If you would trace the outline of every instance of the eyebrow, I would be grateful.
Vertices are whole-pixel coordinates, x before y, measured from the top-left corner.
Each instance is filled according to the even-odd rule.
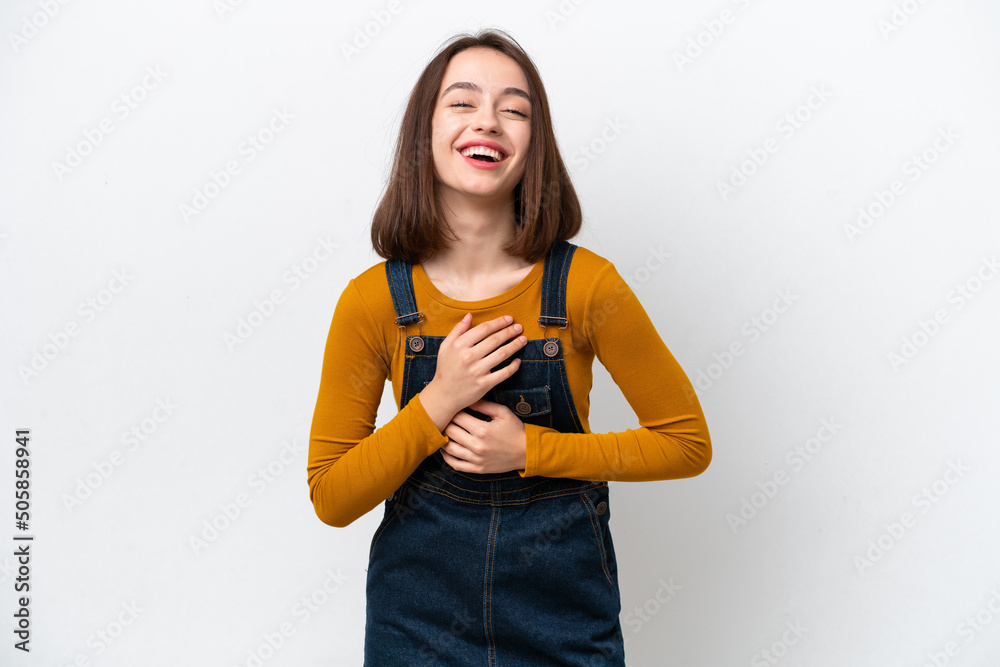
[[[459,89],[470,90],[482,94],[482,88],[477,84],[470,82],[459,81],[452,84],[441,93],[442,98],[448,93],[453,90]],[[528,93],[519,88],[511,86],[503,89],[500,93],[501,98],[502,97],[511,95],[521,97],[530,102],[531,99]]]

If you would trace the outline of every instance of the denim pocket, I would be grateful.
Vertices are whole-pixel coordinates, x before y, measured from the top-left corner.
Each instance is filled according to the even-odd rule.
[[[608,487],[600,487],[595,491],[591,490],[589,494],[585,492],[580,493],[581,500],[588,513],[593,531],[594,542],[602,573],[616,595],[620,599],[617,571],[617,565],[609,525],[610,511],[608,501]]]
[[[551,405],[548,385],[538,387],[525,388],[495,389],[493,393],[496,398],[495,402],[499,403],[509,408],[514,414],[523,419],[532,418],[551,413]]]
[[[373,536],[369,552],[369,561],[370,561],[377,541],[383,533],[397,516],[408,484],[405,482],[399,488],[384,501],[384,515]]]

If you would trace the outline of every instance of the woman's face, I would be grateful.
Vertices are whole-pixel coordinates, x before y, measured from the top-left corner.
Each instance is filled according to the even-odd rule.
[[[480,203],[494,203],[499,206],[509,203],[514,189],[524,174],[530,137],[532,108],[528,97],[529,87],[526,77],[517,62],[496,50],[476,47],[460,52],[453,57],[446,68],[436,103],[432,123],[432,148],[438,192],[446,201],[457,198],[471,198]],[[468,156],[468,147],[490,147],[500,152]]]

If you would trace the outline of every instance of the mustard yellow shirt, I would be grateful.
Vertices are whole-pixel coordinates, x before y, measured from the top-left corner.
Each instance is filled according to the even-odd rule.
[[[566,288],[568,327],[548,326],[547,335],[560,337],[569,385],[585,433],[563,433],[554,429],[526,423],[526,466],[520,475],[574,478],[588,480],[647,481],[693,477],[706,469],[713,455],[705,417],[689,379],[666,346],[635,295],[611,262],[578,244],[569,269]],[[473,315],[471,326],[508,314],[523,326],[527,339],[541,339],[547,336],[537,321],[540,314],[543,259],[517,285],[497,296],[477,301],[460,301],[444,295],[428,278],[420,264],[412,265],[415,301],[426,320],[399,329],[383,261],[351,279],[338,300],[329,331],[310,436],[307,472],[310,497],[318,517],[329,525],[344,527],[377,506],[404,482],[421,461],[449,441],[429,417],[417,394],[388,422],[376,430],[374,424],[386,379],[392,382],[397,409],[400,405],[406,334],[445,336],[468,311]],[[590,433],[589,422],[593,357],[601,361],[636,414],[640,427],[607,433]]]

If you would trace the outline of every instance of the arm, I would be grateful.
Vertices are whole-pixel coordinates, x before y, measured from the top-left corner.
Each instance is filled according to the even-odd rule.
[[[597,357],[607,369],[638,417],[640,428],[600,434],[563,433],[551,428],[526,423],[526,466],[522,476],[538,475],[596,480],[643,481],[685,478],[698,475],[706,469],[712,458],[710,438],[704,414],[690,381],[664,343],[634,293],[610,262],[598,273],[586,302],[585,332]]]
[[[400,486],[421,461],[448,441],[422,404],[420,394],[415,395],[394,418],[376,431],[374,426],[390,363],[376,322],[352,279],[339,300],[333,317],[324,354],[319,391],[311,428],[307,469],[310,497],[317,515],[324,523],[338,527],[346,526],[375,507]]]

